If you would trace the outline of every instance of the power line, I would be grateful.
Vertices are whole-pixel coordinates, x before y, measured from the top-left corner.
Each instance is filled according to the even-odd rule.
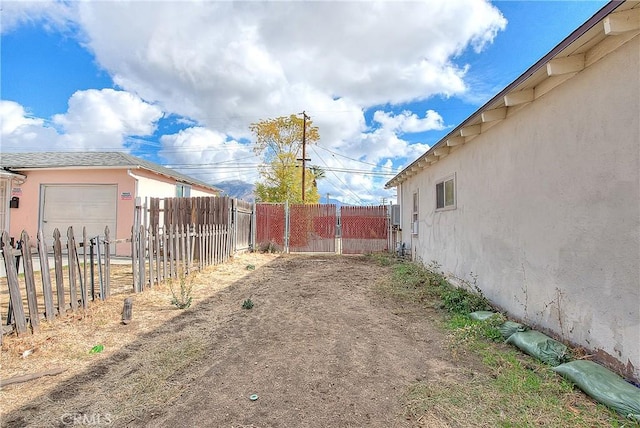
[[[332,172],[335,177],[344,187],[355,199],[354,199],[356,202],[363,203],[362,199],[349,187],[349,185],[342,180],[340,178],[335,172],[330,169],[322,157],[316,152],[314,147],[312,146],[311,145],[313,151],[327,168],[328,171]],[[339,188],[339,186],[335,186],[335,183],[334,186],[335,187]]]
[[[385,168],[392,169],[392,167],[380,166],[377,165],[377,164],[366,162],[346,156],[335,152],[319,145],[315,145],[317,147],[326,151],[327,151],[333,155],[339,156],[347,159],[350,160],[364,164],[381,168]]]

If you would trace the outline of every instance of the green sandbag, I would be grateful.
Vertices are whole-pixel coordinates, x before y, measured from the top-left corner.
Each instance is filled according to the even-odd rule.
[[[506,320],[502,325],[498,327],[498,329],[504,338],[507,339],[513,334],[517,332],[523,332],[528,330],[528,327],[522,324],[512,321]]]
[[[615,373],[598,364],[591,361],[583,360],[575,360],[552,368],[555,372],[559,373],[577,385],[580,389],[600,403],[604,404],[631,419],[640,422],[640,389],[627,382]]]
[[[543,362],[551,365],[556,366],[567,360],[567,347],[561,343],[537,331],[531,330],[532,331],[517,332],[511,335],[506,342],[515,346],[524,352],[532,356],[537,358]]]
[[[488,311],[477,311],[469,314],[469,316],[472,320],[479,321],[485,321],[489,319],[493,316],[498,314],[494,312]]]

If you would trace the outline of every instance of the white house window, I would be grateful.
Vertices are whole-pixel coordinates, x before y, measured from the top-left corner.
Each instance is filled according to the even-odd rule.
[[[440,181],[436,182],[436,210],[454,209],[456,206],[456,197],[455,178],[455,174],[450,176],[449,176]]]
[[[177,183],[179,184],[176,184],[176,197],[190,197],[191,186],[186,184],[181,183]]]
[[[419,207],[419,194],[417,191],[413,193],[413,199],[412,220],[412,234],[417,234],[418,232]]]

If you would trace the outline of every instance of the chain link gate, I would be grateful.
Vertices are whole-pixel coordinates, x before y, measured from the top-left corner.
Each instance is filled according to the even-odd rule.
[[[317,204],[311,205],[306,205],[296,204],[289,207],[289,252],[336,252],[336,234],[337,218],[336,205],[321,205]]]
[[[285,250],[286,224],[286,210],[284,204],[271,204],[261,203],[256,205],[256,249],[260,251],[276,251],[280,252]]]
[[[335,204],[278,204],[260,203],[256,205],[257,240],[257,250],[266,251],[339,253],[346,254],[363,254],[389,250],[389,219],[387,206],[362,206],[358,207],[344,206],[339,209]]]
[[[340,213],[341,223],[341,232],[342,254],[363,254],[387,251],[389,248],[389,227],[388,206],[380,205],[382,206],[343,206]]]

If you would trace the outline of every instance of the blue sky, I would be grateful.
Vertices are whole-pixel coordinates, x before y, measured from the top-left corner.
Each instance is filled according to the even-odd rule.
[[[120,150],[166,165],[213,184],[233,178],[255,183],[260,158],[253,153],[249,124],[259,120],[306,111],[320,131],[321,141],[307,151],[312,163],[328,171],[318,190],[346,203],[378,203],[382,198],[393,199],[394,190],[384,190],[385,182],[522,73],[603,6],[606,1],[514,1],[450,0],[419,2],[186,2],[95,2],[3,1],[2,11],[0,112],[2,152],[19,151]]]

